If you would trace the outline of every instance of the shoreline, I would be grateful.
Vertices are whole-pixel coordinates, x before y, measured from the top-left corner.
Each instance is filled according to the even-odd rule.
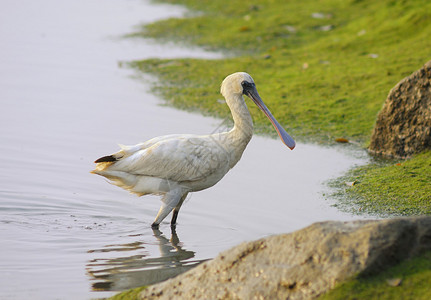
[[[209,8],[195,0],[157,1],[182,4],[199,13],[192,13],[184,18],[173,18],[149,24],[133,34],[133,39],[141,36],[184,43],[239,54],[221,59],[153,59],[134,61],[129,65],[138,70],[156,76],[159,80],[153,87],[153,91],[162,97],[169,106],[222,118],[229,114],[226,107],[216,101],[222,98],[214,84],[233,71],[244,70],[253,76],[269,107],[280,122],[297,140],[332,146],[340,140],[364,148],[368,145],[375,119],[390,89],[404,77],[412,73],[430,58],[423,46],[422,36],[431,34],[431,23],[426,27],[417,28],[417,24],[402,16],[411,14],[420,15],[424,8],[418,4],[407,7],[390,6],[388,1],[368,6],[361,4],[341,5],[329,0],[313,5],[307,3],[287,4],[281,1],[268,6],[263,0],[254,6],[233,10],[237,2],[225,7],[216,1]],[[369,166],[353,170],[345,175],[346,181],[357,183],[346,192],[347,201],[359,206],[360,211],[378,215],[387,214],[404,215],[431,214],[431,203],[425,204],[414,192],[405,197],[405,186],[431,194],[431,188],[425,184],[428,177],[426,170],[416,167],[421,164],[431,164],[431,151],[402,161],[375,157]],[[255,134],[273,134],[269,123],[251,107],[255,125]],[[408,10],[393,20],[383,19],[383,23],[372,29],[365,22],[370,22],[372,17],[382,19],[381,14],[398,13],[403,9]],[[399,27],[399,22],[404,22],[402,35],[412,34],[401,45],[396,37],[388,37],[386,33]],[[392,177],[387,195],[381,192],[384,176],[394,173],[401,162],[403,173]],[[290,11],[294,9],[301,11],[298,15],[289,14],[283,18],[272,15],[277,11]],[[325,32],[315,26],[327,23],[335,24]],[[228,18],[230,29],[226,32],[216,30],[223,27]],[[266,33],[255,24],[275,28]],[[391,52],[398,53],[402,47],[405,51],[402,59]],[[259,39],[258,48],[251,50],[255,39]],[[381,53],[374,55],[367,54],[366,49]],[[397,210],[399,200],[405,204]],[[345,186],[339,185],[340,192],[345,190]],[[415,172],[415,177],[405,176]]]

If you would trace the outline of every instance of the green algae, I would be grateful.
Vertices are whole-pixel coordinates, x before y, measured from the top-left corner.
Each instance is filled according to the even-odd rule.
[[[363,299],[372,300],[376,299],[380,300],[384,299],[391,300],[404,300],[411,299],[420,300],[431,299],[431,291],[430,287],[431,279],[431,252],[427,252],[410,259],[402,262],[380,273],[364,277],[358,277],[340,284],[331,291],[319,298],[319,300],[335,300],[340,299],[344,300]]]

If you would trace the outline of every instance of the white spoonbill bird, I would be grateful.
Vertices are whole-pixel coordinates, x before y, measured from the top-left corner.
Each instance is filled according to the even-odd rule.
[[[171,226],[175,225],[180,208],[188,193],[203,190],[216,184],[240,159],[253,134],[253,124],[252,119],[243,97],[245,95],[252,99],[270,120],[284,144],[292,150],[295,146],[295,142],[275,119],[263,102],[256,89],[255,83],[249,74],[242,72],[237,72],[226,77],[221,86],[221,93],[225,98],[233,116],[234,126],[230,131],[201,136],[181,134],[161,136],[133,146],[122,146],[119,152],[95,160],[96,166],[92,173],[104,176],[116,185],[140,196],[148,194],[155,194],[162,195],[162,204],[152,226],[157,227],[168,214],[173,211]]]

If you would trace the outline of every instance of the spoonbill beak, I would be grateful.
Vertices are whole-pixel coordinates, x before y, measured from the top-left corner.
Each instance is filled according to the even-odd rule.
[[[264,103],[257,91],[256,87],[254,83],[243,82],[243,94],[247,95],[265,114],[271,122],[278,134],[283,143],[292,150],[294,149],[296,144],[292,137],[288,134],[285,130],[274,117]]]

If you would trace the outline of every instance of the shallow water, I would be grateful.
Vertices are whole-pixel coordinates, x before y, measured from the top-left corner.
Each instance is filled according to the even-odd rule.
[[[163,223],[157,231],[150,227],[159,207],[158,197],[148,196],[139,198],[109,184],[100,177],[90,174],[94,159],[117,150],[116,143],[133,144],[160,135],[174,133],[208,134],[224,127],[222,121],[159,106],[160,100],[148,92],[149,84],[131,78],[132,71],[119,68],[119,61],[152,57],[194,57],[217,58],[218,54],[171,45],[160,45],[148,40],[125,40],[118,37],[129,32],[138,24],[172,16],[180,16],[186,11],[178,6],[150,4],[140,0],[63,0],[18,1],[5,0],[0,11],[0,99],[2,106],[0,113],[0,241],[0,299],[85,299],[109,296],[112,292],[159,281],[179,273],[241,242],[279,233],[292,231],[322,220],[351,220],[352,216],[337,210],[322,195],[326,189],[324,182],[367,160],[366,155],[360,151],[341,147],[327,148],[299,143],[294,151],[288,150],[280,141],[261,137],[254,137],[237,166],[212,188],[189,196],[180,212],[176,232],[172,232],[168,222]]]

